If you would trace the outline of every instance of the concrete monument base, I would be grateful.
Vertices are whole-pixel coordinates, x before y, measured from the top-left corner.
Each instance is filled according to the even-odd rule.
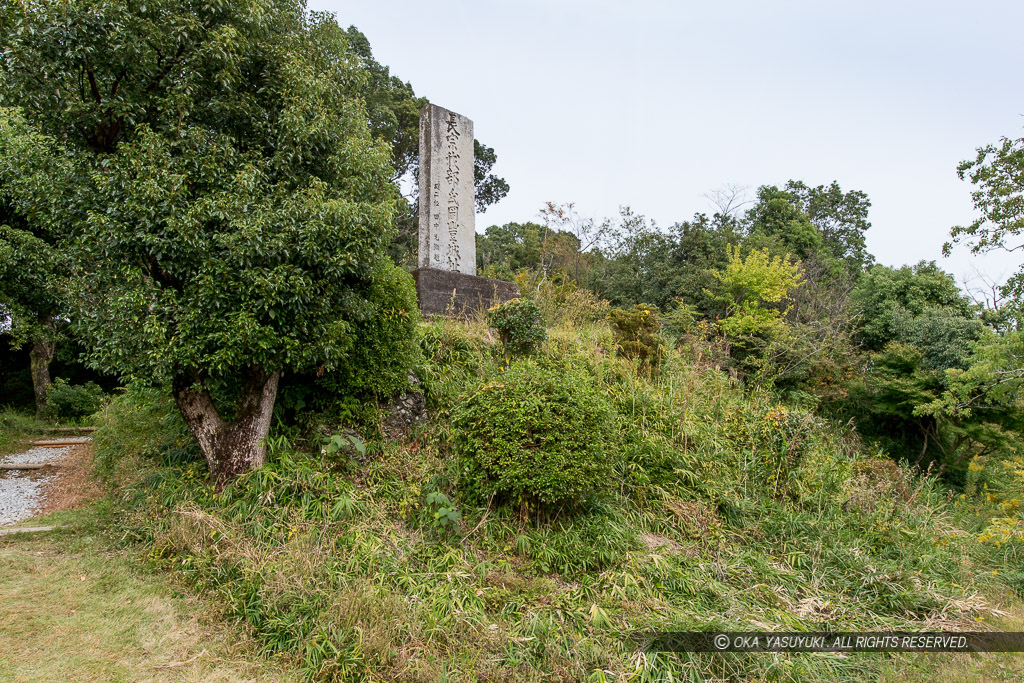
[[[411,272],[416,286],[421,311],[424,316],[437,315],[452,317],[467,318],[494,305],[520,296],[519,287],[514,283],[451,271],[428,268],[420,268]]]

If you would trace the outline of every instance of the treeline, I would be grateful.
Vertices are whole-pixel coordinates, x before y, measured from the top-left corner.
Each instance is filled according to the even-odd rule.
[[[972,460],[1015,455],[1022,423],[1015,378],[1019,380],[1020,312],[1010,292],[977,303],[962,291],[953,277],[930,260],[897,268],[877,264],[865,245],[871,202],[864,192],[843,190],[838,183],[813,187],[797,180],[781,186],[761,186],[750,203],[734,188],[716,195],[720,209],[662,229],[625,207],[618,217],[598,222],[581,216],[573,205],[545,205],[540,221],[491,226],[478,239],[478,267],[484,275],[517,280],[526,294],[544,292],[562,301],[582,290],[617,307],[655,306],[673,339],[699,341],[716,364],[752,388],[779,392],[790,400],[855,427],[864,438],[892,456],[961,485]]]

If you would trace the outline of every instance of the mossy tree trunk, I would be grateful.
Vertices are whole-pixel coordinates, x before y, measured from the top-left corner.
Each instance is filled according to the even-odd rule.
[[[266,457],[265,439],[268,434],[280,376],[279,372],[268,374],[251,367],[247,372],[239,396],[234,420],[228,423],[221,418],[209,392],[201,383],[184,378],[176,378],[173,384],[174,397],[185,421],[196,438],[206,459],[211,476],[219,489],[239,475],[264,464]]]
[[[34,343],[30,352],[30,366],[34,392],[37,417],[42,418],[46,412],[46,398],[51,382],[49,370],[49,365],[53,357],[55,346],[54,339],[39,339]]]

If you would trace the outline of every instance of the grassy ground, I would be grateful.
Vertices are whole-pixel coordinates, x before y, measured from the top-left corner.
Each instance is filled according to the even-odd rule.
[[[75,681],[224,681],[289,680],[290,674],[253,654],[253,645],[237,628],[216,620],[214,606],[174,587],[166,573],[155,572],[134,552],[116,548],[104,531],[109,525],[110,513],[104,501],[85,503],[99,491],[88,479],[87,449],[78,449],[64,460],[45,507],[56,511],[21,523],[18,527],[54,525],[63,528],[47,533],[0,536],[0,681],[30,682]],[[5,444],[15,444],[24,435],[26,420],[8,420]]]
[[[44,424],[33,416],[10,409],[0,409],[0,457],[26,449],[22,442],[31,439]]]

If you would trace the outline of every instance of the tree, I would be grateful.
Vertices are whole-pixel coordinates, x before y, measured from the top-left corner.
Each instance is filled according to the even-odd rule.
[[[395,220],[398,232],[388,248],[395,263],[413,266],[418,245],[418,184],[415,180],[418,173],[419,151],[419,110],[430,102],[426,97],[417,96],[411,84],[391,74],[389,67],[375,60],[368,38],[353,25],[345,31],[349,53],[366,77],[354,85],[365,103],[373,135],[391,144],[394,183],[408,189]],[[481,213],[507,195],[510,187],[505,180],[493,174],[492,170],[498,158],[494,149],[474,139],[474,170],[476,210]]]
[[[942,310],[944,315],[974,320],[976,316],[970,301],[963,295],[952,276],[944,272],[932,261],[922,261],[915,265],[897,268],[875,265],[862,277],[852,294],[853,303],[860,316],[857,326],[857,336],[869,351],[880,351],[889,343],[894,341],[911,343],[916,322],[927,310]]]
[[[866,194],[860,191],[843,192],[836,180],[827,186],[809,187],[803,182],[790,180],[785,188],[795,199],[797,204],[822,236],[822,244],[831,256],[846,263],[851,270],[858,273],[875,259],[866,250],[865,233],[871,226],[867,216],[871,203]]]
[[[765,251],[753,250],[746,257],[742,256],[740,246],[730,248],[728,265],[722,270],[712,272],[720,284],[715,297],[727,305],[727,316],[719,324],[727,335],[737,338],[752,336],[773,336],[778,333],[785,311],[779,305],[788,298],[790,292],[801,285],[798,265],[791,262],[787,257],[772,256]]]
[[[971,194],[974,205],[981,215],[969,225],[952,227],[951,240],[943,246],[943,253],[948,256],[954,244],[964,242],[970,246],[972,253],[978,254],[1000,249],[1013,252],[1024,248],[1024,240],[1020,239],[1024,231],[1024,138],[1014,140],[1003,137],[998,145],[989,145],[979,148],[975,159],[962,161],[957,167],[958,177],[962,180],[969,178],[975,188]],[[1018,305],[1024,302],[1024,266],[1003,285],[1004,294],[1012,298]]]
[[[758,189],[757,202],[747,213],[748,234],[757,241],[748,245],[754,248],[770,248],[774,245],[756,240],[774,240],[778,244],[771,250],[778,255],[789,253],[799,259],[804,259],[816,253],[821,249],[823,242],[822,236],[792,193],[773,186],[763,186]]]
[[[31,230],[29,222],[15,211],[9,199],[0,199],[0,318],[11,330],[13,343],[18,346],[28,344],[30,348],[30,364],[37,416],[42,417],[46,411],[46,396],[51,383],[49,366],[54,354],[63,318],[66,312],[60,287],[61,280],[67,276],[69,264],[65,254]]]
[[[75,260],[75,325],[90,343],[91,364],[100,369],[169,386],[219,485],[247,469],[261,465],[279,378],[286,371],[329,371],[345,362],[354,343],[355,323],[373,314],[372,286],[394,268],[385,258],[398,200],[389,146],[373,136],[360,95],[368,77],[352,57],[348,37],[329,15],[306,13],[304,3],[230,0],[210,4],[159,0],[141,5],[107,1],[5,6],[0,89],[3,104],[19,106],[24,115],[8,110],[0,121],[0,173],[18,210],[55,225]],[[26,153],[27,149],[48,150],[43,161]]]
[[[746,214],[748,229],[750,236],[771,239],[779,242],[776,252],[789,251],[803,260],[813,257],[827,266],[840,261],[849,272],[858,273],[874,260],[867,252],[864,233],[869,229],[868,212],[871,204],[866,194],[859,191],[844,192],[835,180],[828,186],[811,187],[800,181],[791,180],[781,189],[774,186],[762,186],[758,191],[757,202]],[[833,267],[822,273],[832,275]]]

